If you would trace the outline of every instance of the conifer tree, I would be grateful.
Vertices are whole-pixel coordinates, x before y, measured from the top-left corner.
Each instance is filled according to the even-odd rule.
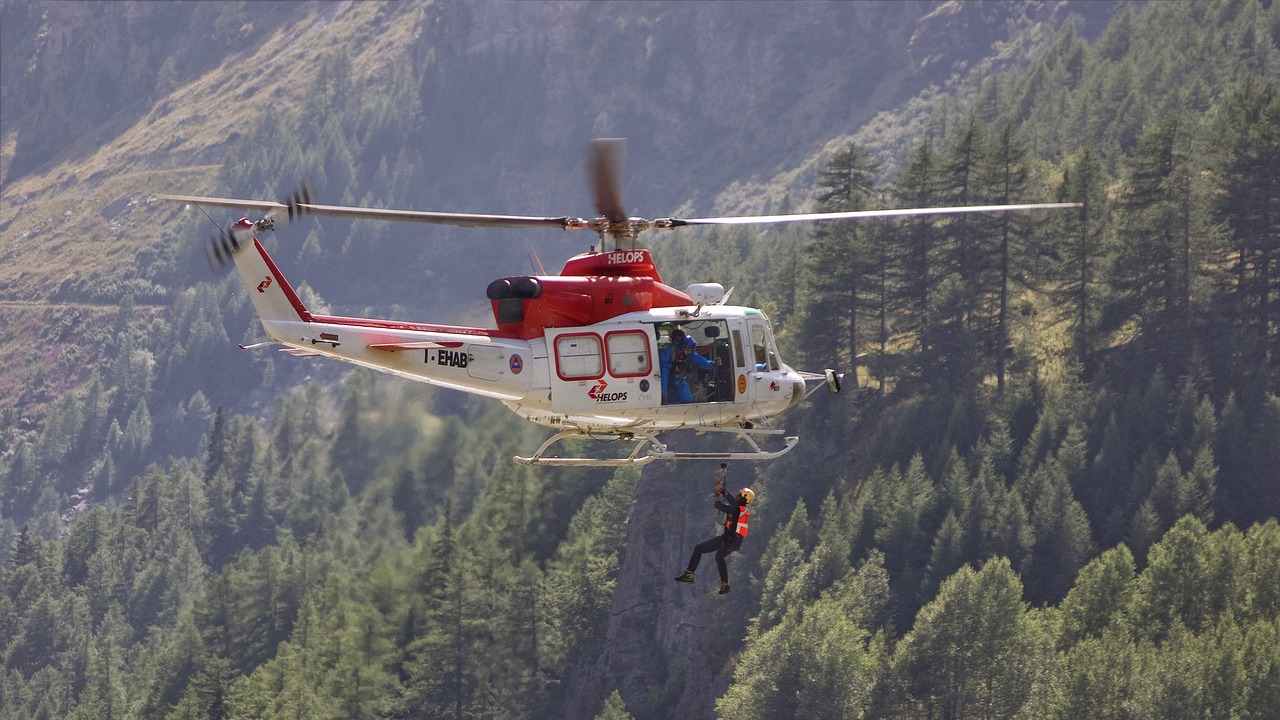
[[[980,275],[976,280],[986,297],[981,300],[987,309],[983,333],[988,353],[993,356],[997,383],[997,393],[1003,396],[1009,351],[1010,325],[1009,306],[1011,285],[1016,283],[1025,286],[1031,283],[1024,258],[1028,221],[1018,213],[998,213],[984,227],[989,233]],[[1026,189],[1027,175],[1024,158],[1025,148],[1010,122],[1004,122],[998,130],[984,164],[982,181],[989,201],[999,204],[1011,204],[1023,200]]]
[[[618,690],[615,689],[606,699],[599,713],[595,716],[595,720],[633,720],[633,716],[627,711],[624,703]]]
[[[210,481],[222,466],[224,459],[226,440],[226,423],[224,410],[222,406],[218,406],[215,413],[206,448],[205,477],[206,482]]]
[[[1124,614],[1132,602],[1134,591],[1135,565],[1133,557],[1127,546],[1121,544],[1104,552],[1081,569],[1072,588],[1062,603],[1065,642],[1074,644],[1086,638],[1102,636],[1105,631],[1124,622]]]
[[[31,536],[28,525],[23,525],[19,532],[10,555],[12,567],[21,567],[35,563],[39,551],[38,542]]]
[[[939,717],[1005,717],[1014,715],[1029,696],[1031,667],[1024,661],[1037,641],[1028,621],[1022,599],[1022,586],[1006,560],[997,558],[975,571],[965,566],[944,582],[936,598],[920,610],[913,628],[896,647],[893,660],[895,671],[905,682],[906,697],[902,699],[901,712]]]
[[[1067,165],[1057,198],[1059,202],[1080,202],[1084,205],[1075,213],[1063,213],[1050,225],[1052,238],[1065,237],[1065,242],[1055,243],[1057,249],[1059,286],[1052,294],[1060,308],[1060,317],[1068,321],[1077,361],[1087,377],[1092,366],[1093,336],[1100,306],[1098,283],[1102,272],[1103,236],[1107,208],[1105,203],[1103,169],[1090,149],[1085,148],[1075,162]]]
[[[1113,264],[1112,283],[1118,292],[1114,308],[1117,318],[1137,317],[1146,347],[1153,353],[1153,363],[1181,374],[1191,351],[1191,289],[1193,276],[1199,272],[1198,262],[1193,263],[1191,174],[1184,123],[1177,115],[1173,115],[1148,126],[1142,134],[1126,181],[1119,232],[1118,256]]]
[[[949,576],[963,565],[966,557],[961,526],[954,513],[949,511],[934,538],[929,561],[926,569],[925,584],[922,590],[922,597],[931,598],[943,579]]]
[[[946,241],[944,262],[940,264],[939,274],[947,280],[951,292],[956,295],[956,306],[962,316],[953,319],[958,326],[970,328],[968,318],[978,305],[977,291],[986,267],[980,246],[982,231],[979,223],[973,216],[961,214],[949,219],[945,227]],[[942,163],[940,174],[941,194],[948,204],[961,206],[980,203],[987,196],[981,175],[987,160],[987,140],[984,128],[972,114],[955,132]]]
[[[1217,214],[1228,230],[1228,248],[1224,259],[1230,268],[1219,284],[1230,312],[1230,321],[1237,327],[1238,355],[1231,365],[1247,372],[1262,358],[1261,367],[1270,378],[1269,388],[1280,387],[1280,277],[1280,200],[1280,129],[1280,92],[1274,82],[1249,76],[1234,86],[1221,103],[1220,119],[1215,129],[1222,141],[1217,168],[1223,186],[1217,196]]]
[[[939,282],[937,268],[937,232],[931,221],[923,219],[904,220],[897,234],[900,240],[896,248],[895,304],[900,308],[895,328],[908,335],[921,367],[928,367],[937,359],[932,357],[933,329],[937,320],[933,315],[936,303],[935,291]],[[938,196],[937,161],[930,141],[926,139],[912,151],[909,162],[895,183],[895,194],[910,207],[925,207],[931,205]]]
[[[1045,475],[1040,495],[1032,504],[1032,519],[1035,529],[1035,547],[1031,563],[1031,579],[1028,584],[1035,598],[1058,600],[1070,589],[1077,571],[1092,553],[1094,547],[1087,514],[1075,499],[1063,468],[1055,459],[1045,464],[1040,471]]]
[[[862,307],[862,298],[869,292],[871,268],[868,263],[867,231],[857,223],[817,223],[813,232],[813,239],[806,250],[807,275],[810,286],[803,336],[807,338],[805,352],[811,358],[842,358],[855,384],[861,335],[858,320],[868,311]],[[864,209],[874,188],[874,180],[880,166],[862,146],[852,142],[838,149],[818,175],[816,194],[820,212],[836,212]]]

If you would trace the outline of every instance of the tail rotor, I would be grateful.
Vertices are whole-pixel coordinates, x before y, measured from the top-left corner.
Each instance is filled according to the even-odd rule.
[[[210,235],[205,246],[205,252],[209,267],[212,272],[221,272],[231,263],[237,253],[254,237],[255,233],[271,231],[276,228],[276,216],[283,211],[286,217],[286,222],[291,222],[310,213],[312,198],[308,184],[304,182],[299,188],[278,203],[272,203],[270,208],[261,219],[254,221],[244,216],[224,227],[220,227],[210,218],[215,227],[215,232]]]

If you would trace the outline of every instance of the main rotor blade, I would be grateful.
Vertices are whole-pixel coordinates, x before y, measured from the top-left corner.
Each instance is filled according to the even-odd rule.
[[[467,227],[521,228],[550,227],[561,229],[571,229],[586,225],[585,221],[570,217],[546,217],[415,211],[363,208],[317,204],[302,202],[292,206],[308,213],[369,220],[408,221]],[[235,199],[211,197],[161,194],[156,196],[163,200],[220,207],[256,209],[266,211],[288,210],[290,205],[273,201]]]
[[[273,201],[252,200],[182,195],[158,194],[156,199],[173,201],[185,203],[218,207],[255,209],[265,211],[281,209],[287,209],[287,205]]]
[[[598,214],[608,219],[610,223],[620,223],[628,218],[621,197],[619,177],[623,139],[594,139],[590,146],[588,158],[588,174],[596,210]]]
[[[777,215],[699,218],[672,218],[656,221],[658,227],[675,227],[695,225],[730,225],[767,224],[797,222],[814,222],[838,220],[852,220],[891,217],[1019,211],[1027,210],[1076,208],[1081,207],[1082,203],[1034,203],[1020,204],[893,209],[840,212]]]

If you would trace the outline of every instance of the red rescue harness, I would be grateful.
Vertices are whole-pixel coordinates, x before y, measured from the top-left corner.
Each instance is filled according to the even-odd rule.
[[[748,536],[748,524],[750,514],[745,504],[739,504],[738,518],[735,531],[740,537],[744,538]],[[723,526],[730,530],[732,521],[727,516]]]

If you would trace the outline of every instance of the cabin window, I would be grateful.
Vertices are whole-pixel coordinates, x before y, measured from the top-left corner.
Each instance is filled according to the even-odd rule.
[[[604,371],[600,336],[594,333],[571,333],[558,336],[554,344],[558,377],[564,381],[597,379],[603,376]]]
[[[737,329],[732,330],[733,346],[736,367],[745,367],[743,344],[741,331]]]
[[[652,371],[652,360],[648,335],[640,330],[627,330],[606,333],[605,341],[609,374],[617,378],[648,376]]]

